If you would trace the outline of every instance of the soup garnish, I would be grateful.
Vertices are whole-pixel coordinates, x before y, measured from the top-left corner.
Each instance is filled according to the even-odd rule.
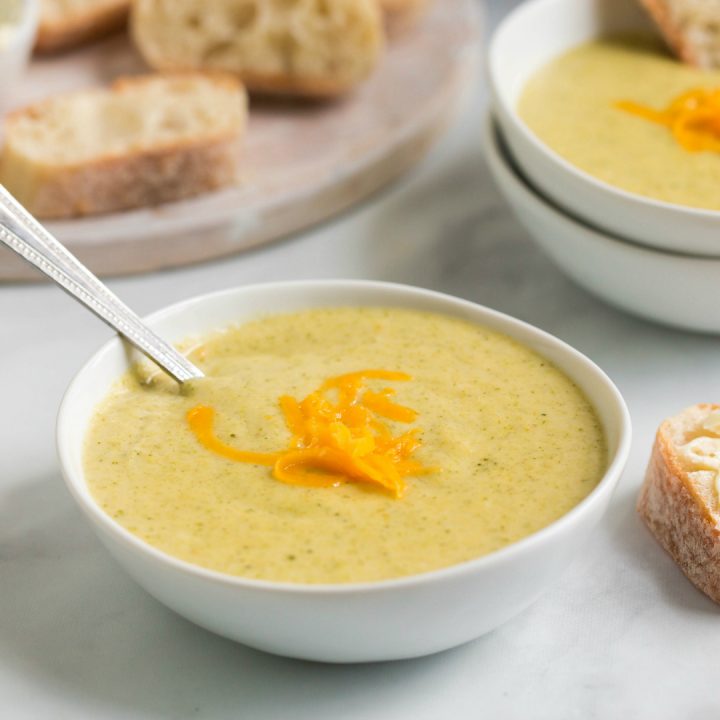
[[[386,386],[377,392],[364,388],[367,380],[410,381],[412,377],[402,372],[380,370],[362,370],[330,378],[300,402],[288,394],[281,397],[279,403],[286,424],[292,435],[287,449],[272,454],[238,450],[220,440],[213,431],[215,412],[211,407],[200,405],[187,412],[187,420],[198,441],[208,450],[234,461],[273,467],[274,478],[290,484],[317,487],[337,486],[345,482],[369,482],[384,488],[396,498],[400,498],[406,490],[405,477],[432,471],[410,457],[421,444],[417,428],[395,436],[384,419],[402,423],[413,423],[417,416],[416,411],[392,401],[393,389]],[[334,392],[335,401],[328,395]]]

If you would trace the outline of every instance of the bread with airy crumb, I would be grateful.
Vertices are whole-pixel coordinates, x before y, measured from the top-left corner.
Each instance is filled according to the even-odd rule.
[[[41,218],[56,219],[117,211],[179,200],[235,183],[239,161],[239,150],[246,123],[246,99],[244,89],[234,76],[154,75],[118,79],[111,87],[60,95],[10,114],[5,121],[5,142],[0,159],[0,181],[32,213]]]
[[[671,48],[685,62],[706,69],[720,67],[720,2],[716,0],[640,0],[655,22]]]
[[[407,29],[415,24],[425,11],[429,3],[429,0],[379,0],[381,9],[384,13],[386,25],[388,32],[392,35]]]
[[[131,0],[41,0],[40,17],[35,47],[38,53],[51,53],[70,49],[105,36],[126,26]]]
[[[212,70],[236,73],[251,91],[308,96],[334,96],[347,92],[368,77],[378,63],[383,45],[382,17],[376,0],[214,0],[211,4],[201,0],[135,0],[131,15],[131,33],[140,52],[151,67],[160,70]]]
[[[658,431],[644,483],[637,504],[637,510],[660,544],[672,557],[692,583],[716,602],[720,604],[720,479],[720,405],[700,404],[687,409],[678,415],[664,421]]]

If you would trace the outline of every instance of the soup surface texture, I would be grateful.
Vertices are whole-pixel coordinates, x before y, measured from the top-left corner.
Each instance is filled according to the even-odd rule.
[[[662,111],[678,96],[693,88],[720,88],[720,72],[709,72],[690,67],[669,56],[658,39],[647,37],[623,37],[594,41],[577,47],[553,60],[532,77],[522,93],[518,107],[519,115],[530,129],[548,146],[572,164],[597,178],[624,190],[670,203],[720,211],[720,153],[714,151],[690,152],[678,144],[668,128],[619,109],[616,105],[619,101],[630,101]]]
[[[580,390],[547,360],[505,336],[448,316],[399,309],[336,308],[265,317],[205,338],[190,356],[208,375],[183,396],[167,380],[144,385],[134,373],[124,376],[98,408],[86,440],[85,468],[91,492],[104,510],[132,533],[170,555],[220,572],[251,578],[304,583],[335,583],[373,581],[425,572],[484,555],[544,527],[571,509],[595,487],[607,466],[605,440],[596,415]],[[370,483],[345,483],[328,489],[288,485],[272,477],[272,468],[235,462],[205,449],[188,427],[185,414],[198,403],[216,409],[215,434],[225,443],[244,450],[271,452],[288,447],[289,432],[277,402],[281,394],[303,399],[329,377],[369,368],[403,371],[413,376],[411,381],[394,384],[394,402],[416,409],[422,444],[415,458],[436,472],[406,478],[408,489],[399,500]],[[369,379],[368,385],[379,391],[389,383]]]

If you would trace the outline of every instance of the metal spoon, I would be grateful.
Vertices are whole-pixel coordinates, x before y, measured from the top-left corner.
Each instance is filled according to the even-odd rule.
[[[0,240],[28,262],[35,266],[119,333],[180,383],[203,377],[203,373],[175,349],[146,326],[136,314],[121,301],[94,275],[39,223],[4,187],[0,184]]]

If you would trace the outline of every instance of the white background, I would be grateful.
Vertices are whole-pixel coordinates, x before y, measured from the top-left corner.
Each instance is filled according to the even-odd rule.
[[[458,649],[424,659],[380,665],[326,666],[271,657],[209,634],[172,614],[137,587],[103,550],[71,500],[60,477],[53,444],[54,418],[63,390],[78,367],[111,333],[97,320],[52,286],[0,285],[0,718],[51,720],[177,718],[230,718],[318,720],[486,718],[703,720],[720,717],[720,609],[692,587],[659,548],[634,514],[634,504],[658,421],[688,404],[716,399],[720,384],[719,339],[682,333],[642,322],[605,306],[566,280],[529,240],[492,185],[483,161],[480,139],[486,106],[481,77],[455,126],[419,170],[381,196],[333,222],[262,250],[192,269],[110,282],[113,289],[142,314],[194,294],[261,280],[324,277],[370,278],[417,284],[480,302],[538,325],[584,351],[613,377],[628,401],[636,430],[630,462],[604,521],[578,561],[543,598],[521,616],[487,636]],[[514,3],[491,0],[488,7],[489,27]]]

